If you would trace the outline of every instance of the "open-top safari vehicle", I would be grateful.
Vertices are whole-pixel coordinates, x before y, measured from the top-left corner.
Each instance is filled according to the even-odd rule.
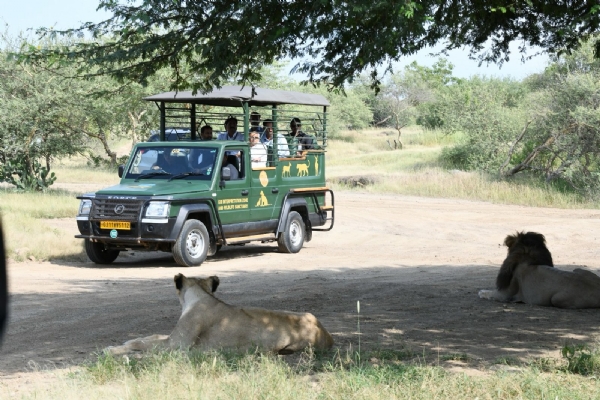
[[[160,141],[136,143],[126,165],[119,167],[120,184],[82,195],[77,221],[80,234],[75,236],[84,239],[87,254],[94,263],[110,264],[125,249],[170,251],[179,265],[197,266],[223,246],[253,242],[277,242],[280,252],[297,253],[312,236],[312,232],[332,230],[334,222],[334,196],[325,179],[325,155],[327,144],[327,100],[320,95],[269,89],[231,86],[205,94],[186,92],[170,92],[149,96],[146,100],[155,102],[160,112]],[[264,138],[265,163],[252,163],[252,149],[248,143],[249,134],[264,135],[263,127],[257,123],[257,112],[261,118],[272,120],[273,139],[271,144]],[[217,132],[230,117],[236,118],[242,127],[236,140],[199,140],[201,127],[209,125]],[[182,135],[183,140],[165,141],[165,133],[171,127],[189,131],[189,135]],[[291,125],[300,125],[306,137],[288,135]],[[235,172],[230,169],[227,164],[235,165]]]

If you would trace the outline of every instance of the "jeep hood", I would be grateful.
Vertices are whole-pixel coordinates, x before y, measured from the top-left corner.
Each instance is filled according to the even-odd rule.
[[[197,192],[208,191],[210,187],[210,181],[186,180],[175,180],[168,182],[165,180],[141,180],[138,182],[131,181],[120,183],[120,184],[104,188],[96,192],[96,195],[116,195],[139,196],[157,196],[185,194],[193,192]]]

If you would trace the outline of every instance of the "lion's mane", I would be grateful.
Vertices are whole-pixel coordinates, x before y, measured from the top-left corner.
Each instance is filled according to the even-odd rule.
[[[515,270],[520,264],[529,265],[544,265],[554,267],[551,254],[547,248],[544,235],[534,232],[518,232],[514,235],[509,235],[505,238],[504,243],[508,248],[508,254],[501,267],[496,280],[496,286],[499,291],[508,288],[510,284]]]

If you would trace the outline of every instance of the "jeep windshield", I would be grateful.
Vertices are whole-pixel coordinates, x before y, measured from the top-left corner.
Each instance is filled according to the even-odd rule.
[[[175,147],[171,146],[166,146],[138,147],[135,153],[127,171],[125,177],[129,179],[142,180],[153,180],[157,179],[166,180],[184,179],[201,180],[210,180],[215,169],[215,162],[217,149],[213,148],[190,146],[179,146]]]

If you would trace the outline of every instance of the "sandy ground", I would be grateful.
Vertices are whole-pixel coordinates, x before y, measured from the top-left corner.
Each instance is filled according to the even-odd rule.
[[[9,263],[10,317],[0,354],[0,379],[25,381],[33,366],[60,367],[82,363],[100,349],[140,336],[170,333],[181,312],[172,281],[173,276],[180,272],[189,276],[218,275],[222,281],[216,295],[226,302],[239,305],[313,312],[332,334],[339,350],[357,349],[358,341],[356,303],[361,301],[360,336],[362,349],[403,349],[447,367],[483,370],[504,358],[525,360],[540,357],[559,357],[559,349],[566,343],[592,343],[600,332],[600,310],[565,310],[518,304],[503,304],[479,299],[476,292],[483,288],[492,288],[499,265],[507,254],[502,242],[506,235],[521,230],[537,231],[545,235],[557,267],[568,269],[583,266],[600,273],[600,210],[566,210],[497,205],[470,201],[338,192],[336,196],[336,222],[332,232],[314,232],[313,238],[297,255],[279,254],[274,243],[226,247],[200,267],[186,269],[175,264],[169,253],[140,253],[121,255],[112,266],[99,267],[92,263],[44,262]],[[62,228],[76,234],[75,219],[62,222]]]

